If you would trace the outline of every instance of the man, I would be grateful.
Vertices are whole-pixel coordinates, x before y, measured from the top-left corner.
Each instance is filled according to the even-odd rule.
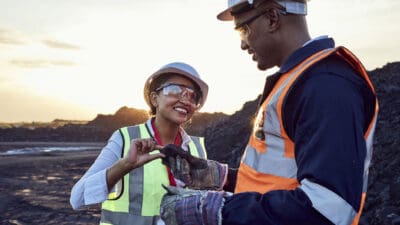
[[[268,77],[253,130],[240,165],[234,195],[230,196],[222,192],[181,190],[170,188],[162,203],[162,216],[165,220],[183,224],[196,218],[201,218],[200,222],[215,224],[262,224],[266,225],[293,224],[358,224],[365,198],[367,186],[368,170],[372,153],[372,140],[377,117],[378,105],[374,89],[365,69],[356,57],[344,47],[335,47],[333,39],[323,36],[311,39],[308,30],[306,20],[307,6],[305,1],[277,0],[228,0],[228,8],[217,16],[219,20],[233,20],[241,38],[241,48],[250,54],[260,70],[265,70],[275,66],[281,68],[278,72]],[[174,207],[174,212],[167,211]],[[176,217],[175,221],[169,217]]]

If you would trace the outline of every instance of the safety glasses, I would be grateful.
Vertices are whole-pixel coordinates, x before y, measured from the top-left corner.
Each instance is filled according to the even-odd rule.
[[[240,35],[241,39],[241,40],[245,40],[251,34],[251,30],[249,25],[254,21],[261,16],[265,14],[270,10],[273,9],[277,10],[279,14],[284,15],[288,14],[283,10],[276,8],[269,8],[269,9],[262,11],[254,15],[246,20],[241,22],[241,23],[236,24],[235,28],[234,29],[238,31]]]
[[[162,91],[163,95],[166,96],[173,97],[180,100],[185,99],[187,100],[196,107],[200,106],[200,101],[201,97],[200,93],[199,93],[192,88],[184,85],[172,83],[168,83],[164,85],[163,85],[155,90],[157,92]]]

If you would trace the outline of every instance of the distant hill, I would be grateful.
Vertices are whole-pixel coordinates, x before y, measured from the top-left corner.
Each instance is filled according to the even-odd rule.
[[[108,115],[98,114],[96,118],[93,120],[88,122],[87,124],[88,126],[99,127],[106,129],[110,131],[113,131],[121,127],[139,124],[145,122],[149,117],[148,112],[144,110],[132,108],[129,108],[125,106],[121,108],[113,115]]]
[[[115,114],[103,115],[105,114],[98,114],[92,121],[70,121],[57,119],[49,123],[35,122],[30,123],[0,124],[0,142],[17,141],[51,141],[74,142],[105,142],[115,130],[121,127],[139,124],[144,122],[150,117],[147,111],[141,109],[129,108],[125,106],[117,110]],[[206,128],[218,122],[228,118],[228,115],[221,113],[201,113],[197,112],[188,123],[183,126],[189,134],[197,136],[204,136]]]
[[[125,106],[118,110],[115,114],[111,115],[104,115],[100,114],[93,120],[87,123],[87,126],[100,127],[108,130],[113,131],[121,127],[134,125],[142,123],[149,119],[149,115],[147,111],[133,108],[129,108]],[[196,112],[188,123],[184,124],[184,127],[187,132],[192,135],[203,136],[205,132],[205,129],[213,124],[226,118],[228,118],[228,115],[221,113],[202,113]]]
[[[28,122],[8,123],[0,122],[0,129],[11,128],[23,128],[32,129],[48,127],[55,128],[61,127],[65,125],[82,125],[87,123],[89,121],[77,120],[71,120],[57,119],[52,120],[54,121],[48,122]]]

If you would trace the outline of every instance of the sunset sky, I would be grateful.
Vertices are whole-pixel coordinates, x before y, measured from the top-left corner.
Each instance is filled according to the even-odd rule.
[[[0,0],[0,122],[10,122],[51,121],[56,118],[63,119],[92,120],[98,113],[111,114],[123,106],[148,110],[143,98],[143,86],[146,78],[164,64],[175,61],[187,62],[195,67],[210,87],[209,97],[201,112],[219,112],[232,113],[240,108],[244,102],[255,99],[262,90],[266,76],[276,70],[259,71],[249,55],[240,49],[239,35],[233,29],[233,23],[217,21],[216,16],[219,11],[226,8],[227,0],[45,0]],[[388,62],[400,61],[400,0],[310,0],[308,20],[312,37],[326,34],[333,37],[338,45],[344,45],[355,53],[369,70],[384,66]]]

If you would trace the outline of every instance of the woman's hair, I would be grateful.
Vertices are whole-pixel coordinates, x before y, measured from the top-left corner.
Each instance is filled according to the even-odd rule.
[[[161,87],[164,84],[173,76],[181,76],[181,75],[173,73],[166,73],[151,82],[150,87],[149,95],[150,103],[151,101],[150,94],[153,92],[155,92],[157,88]],[[156,114],[156,107],[151,104],[150,110],[149,112],[150,116],[152,116]],[[193,84],[197,92],[198,91],[200,94],[200,88],[195,82],[191,81]]]
[[[149,97],[150,101],[151,102],[151,98],[150,96],[152,92],[156,91],[156,89],[162,86],[168,79],[174,75],[175,74],[165,74],[163,75],[158,77],[157,79],[153,80],[151,84],[150,85]],[[156,107],[151,103],[150,111],[149,112],[150,115],[152,116],[156,114]]]

